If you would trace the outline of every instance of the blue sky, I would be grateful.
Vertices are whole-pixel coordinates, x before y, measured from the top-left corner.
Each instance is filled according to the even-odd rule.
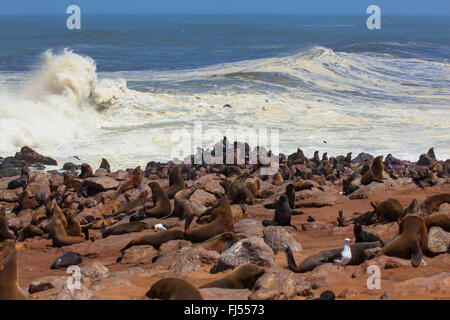
[[[372,4],[380,5],[382,14],[395,15],[450,15],[450,0],[444,0],[322,0],[119,0],[0,0],[0,14],[65,14],[66,7],[72,4],[80,5],[83,14],[96,14],[100,13],[111,14],[125,13],[152,14],[170,13],[177,14],[209,14],[213,13],[234,14],[270,13],[283,14],[364,14],[367,7]]]

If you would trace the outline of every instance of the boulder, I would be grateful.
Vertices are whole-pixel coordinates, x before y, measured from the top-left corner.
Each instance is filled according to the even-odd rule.
[[[94,262],[94,263],[80,267],[80,269],[82,276],[94,282],[97,281],[101,281],[109,276],[109,269],[99,262]]]
[[[30,164],[34,164],[53,165],[57,165],[57,161],[49,157],[45,157],[39,154],[29,147],[25,146],[19,151],[21,152],[16,152],[15,156],[13,157],[17,160],[21,160],[25,161]]]
[[[215,288],[203,288],[199,290],[205,301],[206,300],[247,300],[251,292],[247,289],[235,289]]]
[[[294,299],[297,293],[297,287],[296,278],[293,272],[285,269],[276,268],[268,270],[257,280],[254,286],[253,291],[248,300],[289,300]]]
[[[429,229],[428,238],[428,247],[432,252],[437,253],[443,253],[448,251],[450,244],[450,234],[449,232],[445,232],[442,228],[438,227],[433,227]]]
[[[394,285],[394,286],[384,291],[380,298],[383,299],[394,299],[416,297],[423,297],[427,298],[431,293],[434,297],[441,296],[448,296],[450,293],[450,272],[443,272],[436,275],[429,277],[423,277],[413,278]]]
[[[266,244],[270,246],[273,250],[275,254],[281,251],[283,252],[289,246],[293,252],[301,253],[303,250],[300,244],[281,226],[269,226],[264,229],[264,240]]]
[[[122,255],[120,260],[120,264],[150,264],[154,256],[158,255],[158,251],[154,249],[154,247],[150,245],[143,245],[139,246],[134,246],[127,249],[122,252]]]
[[[171,240],[167,242],[162,244],[159,248],[159,254],[162,255],[172,252],[173,252],[187,246],[191,246],[191,242],[186,240]]]
[[[119,182],[112,178],[105,176],[103,177],[92,177],[84,179],[88,187],[97,191],[104,191],[108,190],[115,189],[119,186]]]
[[[219,261],[219,265],[222,265],[230,267],[234,267],[238,266],[242,264],[253,263],[260,266],[269,266],[269,267],[274,265],[274,254],[272,249],[266,244],[262,238],[252,236],[241,240],[236,243],[228,249],[221,253]]]
[[[206,250],[200,247],[184,247],[180,249],[173,252],[170,252],[160,257],[153,265],[157,269],[171,270],[176,276],[180,277],[192,272],[198,271],[202,266],[207,265],[211,265],[218,262],[220,256],[218,252]]]
[[[264,227],[261,222],[253,219],[242,219],[233,225],[233,229],[235,233],[239,236],[248,237],[253,237],[253,236],[257,237],[262,238],[263,236]]]

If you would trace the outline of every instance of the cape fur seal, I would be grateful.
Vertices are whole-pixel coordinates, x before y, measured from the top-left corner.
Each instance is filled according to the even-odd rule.
[[[103,157],[99,168],[107,170],[107,173],[110,173],[111,172],[110,167],[110,166],[109,162],[105,159]]]
[[[185,230],[184,234],[186,239],[196,243],[205,241],[213,237],[222,233],[231,231],[233,222],[233,219],[231,211],[230,203],[227,196],[223,195],[218,204],[211,212],[211,222],[207,224],[202,225],[196,228],[189,228],[190,221],[186,220]]]
[[[450,232],[450,216],[449,214],[441,213],[435,213],[424,217],[424,220],[428,230],[432,227],[436,226],[442,228],[445,232]]]
[[[422,259],[423,253],[429,253],[428,244],[428,231],[424,219],[417,215],[409,214],[402,219],[399,230],[399,235],[394,239],[386,244],[376,256],[386,255],[406,259],[411,259],[414,267],[418,266]]]
[[[297,266],[290,247],[287,247],[285,251],[286,256],[288,265],[288,269],[292,271],[297,273],[301,273],[311,271],[316,267],[323,264],[328,263],[332,263],[337,255],[341,254],[343,248],[338,248],[326,250],[321,251],[317,254],[310,256]],[[351,259],[346,265],[358,265],[365,261],[364,250],[371,248],[380,247],[382,246],[381,242],[377,241],[378,242],[365,242],[357,243],[350,245],[351,255]]]
[[[7,186],[7,189],[10,190],[16,189],[21,187],[26,188],[28,184],[30,177],[30,170],[28,166],[25,166],[25,167],[21,169],[21,176],[17,179],[10,181]]]
[[[54,261],[51,266],[51,269],[55,269],[66,268],[72,265],[77,265],[81,263],[82,262],[82,258],[79,254],[72,252],[68,252],[54,260]]]
[[[150,234],[144,235],[130,241],[121,251],[123,251],[133,246],[140,245],[152,245],[157,251],[162,244],[171,240],[181,240],[185,239],[183,230],[165,230],[163,231],[157,232]]]
[[[191,215],[197,216],[198,217],[202,215],[207,209],[206,207],[200,204],[195,203],[189,200],[190,196],[196,191],[195,188],[185,189],[181,190],[175,194],[174,199],[174,213],[179,215],[182,218]]]
[[[140,166],[137,166],[134,170],[131,178],[130,178],[123,183],[119,188],[116,194],[117,197],[120,193],[121,193],[131,189],[136,188],[141,191],[142,191],[141,185],[142,183],[142,172]]]
[[[450,194],[448,193],[443,193],[445,194],[441,194],[429,197],[420,204],[420,210],[421,212],[424,216],[432,214],[434,210],[435,210],[440,207],[443,203],[450,203]]]
[[[383,155],[376,157],[373,161],[368,171],[362,176],[361,181],[361,185],[365,185],[369,184],[374,181],[379,182],[383,182],[383,174],[384,170],[383,159]]]
[[[0,242],[1,242],[8,239],[15,240],[15,237],[12,231],[9,230],[5,210],[6,209],[2,208],[0,210]]]
[[[393,198],[390,198],[386,200],[381,202],[371,202],[371,204],[374,209],[375,214],[372,218],[372,220],[376,219],[376,221],[388,221],[393,222],[397,221],[402,217],[404,213],[404,209],[402,205],[398,200]]]
[[[221,279],[210,282],[204,285],[200,286],[200,288],[217,288],[240,289],[247,289],[252,290],[255,283],[259,277],[265,273],[265,269],[262,268],[254,264],[249,263],[249,264],[240,265],[228,275]]]
[[[188,282],[182,279],[176,278],[166,278],[160,280],[153,284],[149,291],[146,294],[146,296],[153,299],[174,300],[204,300],[199,290],[195,286]]]
[[[228,196],[232,203],[240,204],[241,205],[245,204],[254,205],[254,196],[252,192],[247,188],[246,184],[246,180],[249,175],[248,173],[244,173],[239,176],[235,178],[231,182],[224,180],[219,183],[224,187],[227,196]],[[243,208],[245,211],[247,210]]]
[[[256,178],[247,178],[245,181],[245,186],[246,186],[248,190],[250,190],[253,195],[254,198],[258,197],[259,193],[260,185],[260,179]]]
[[[272,184],[276,186],[278,186],[284,183],[284,179],[283,178],[279,172],[278,172],[272,176]]]
[[[299,215],[304,213],[291,210],[289,203],[288,197],[285,195],[281,195],[275,210],[274,216],[272,220],[265,220],[261,223],[265,226],[275,225],[284,226],[292,226],[297,231],[297,227],[291,224],[291,215]]]
[[[362,226],[358,224],[355,224],[354,227],[355,243],[366,242],[371,242],[380,241],[380,238],[377,236],[369,232],[364,231],[362,230]]]
[[[59,219],[62,223],[64,230],[67,230],[68,225],[66,217],[61,209],[56,202],[56,198],[49,198],[46,203],[46,212],[48,217],[51,218],[55,218]]]
[[[186,188],[186,185],[183,178],[181,177],[180,172],[178,166],[174,166],[171,170],[170,168],[169,177],[169,187],[165,188],[164,192],[165,191],[169,199],[173,199],[176,193],[181,190]]]
[[[198,246],[203,248],[207,250],[216,251],[220,253],[228,249],[241,239],[241,237],[232,232],[226,232],[221,234],[220,234],[209,239],[201,243],[196,244],[193,246]]]
[[[40,206],[39,202],[35,199],[30,198],[29,193],[29,192],[25,190],[20,196],[19,199],[19,207],[16,212],[20,212],[21,210],[30,209],[34,209]]]
[[[150,229],[150,226],[143,222],[137,221],[133,221],[133,222],[114,225],[106,229],[104,223],[102,223],[101,228],[102,238],[105,238],[111,235],[120,235],[135,232],[140,232],[147,229]]]
[[[32,238],[36,236],[41,236],[41,238],[44,234],[44,232],[39,228],[30,224],[21,229],[17,232],[19,241],[24,241],[25,239]]]
[[[14,240],[7,240],[0,243],[0,300],[25,300],[27,299],[25,295],[19,286],[18,281],[17,258],[17,254]]]
[[[121,204],[117,211],[114,212],[114,214],[127,213],[132,210],[139,207],[140,206],[144,206],[146,202],[150,201],[148,190],[144,190],[139,196],[138,199],[126,202]]]
[[[81,166],[81,172],[79,176],[80,179],[84,179],[89,177],[93,177],[94,176],[93,171],[90,165],[86,163],[83,163]]]
[[[154,207],[150,209],[146,209],[146,217],[161,218],[168,216],[172,213],[172,206],[169,199],[167,195],[157,182],[150,182],[149,185],[152,190],[152,196]]]
[[[289,205],[292,210],[295,206],[295,195],[294,184],[291,183],[286,186],[285,194],[288,198]],[[276,209],[279,201],[279,198],[278,200],[272,203],[264,205],[265,208],[270,209]]]
[[[68,236],[62,222],[60,218],[54,217],[51,221],[46,227],[49,232],[49,238],[53,240],[53,247],[61,247],[84,242],[85,240],[84,238],[80,237]]]

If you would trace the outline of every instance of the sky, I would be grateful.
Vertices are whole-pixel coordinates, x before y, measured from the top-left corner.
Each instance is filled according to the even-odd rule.
[[[255,14],[262,13],[285,14],[312,14],[365,15],[367,6],[374,4],[380,6],[382,14],[406,16],[417,15],[450,15],[450,0],[444,0],[0,0],[0,14],[28,15],[41,14],[66,14],[66,8],[73,4],[79,5],[83,14],[167,14]]]

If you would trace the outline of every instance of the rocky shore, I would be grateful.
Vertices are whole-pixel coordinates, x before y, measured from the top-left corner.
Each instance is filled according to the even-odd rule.
[[[181,278],[198,287],[227,276],[238,266],[251,263],[265,270],[249,287],[236,289],[212,287],[199,289],[203,299],[287,299],[292,300],[317,299],[327,290],[332,291],[337,299],[450,299],[450,187],[449,182],[450,160],[437,160],[432,148],[416,161],[401,160],[389,155],[350,154],[333,157],[317,152],[310,159],[299,149],[291,155],[278,155],[278,172],[272,175],[261,175],[262,168],[269,167],[274,156],[258,154],[258,164],[248,164],[250,156],[257,151],[242,143],[229,144],[224,138],[223,157],[232,152],[235,162],[227,165],[187,164],[148,162],[143,171],[140,167],[112,171],[106,158],[98,169],[88,164],[59,163],[25,146],[13,156],[0,159],[0,241],[16,240],[18,283],[29,299],[149,299],[146,294],[154,283],[163,278]],[[372,242],[355,261],[355,251],[351,261],[345,266],[338,265],[329,255],[313,264],[311,270],[296,272],[287,260],[286,249],[290,247],[297,266],[303,266],[305,260],[329,249],[342,249],[345,237],[350,239],[350,244]],[[224,227],[217,236],[197,241],[187,231],[209,226],[217,219],[215,211],[225,195],[232,220],[229,228]],[[75,253],[69,263],[79,265],[81,273],[81,289],[72,292],[67,287],[67,267],[54,261],[67,253]],[[381,271],[381,288],[368,288],[370,265],[376,265]],[[277,220],[284,194],[290,201],[290,224]],[[144,236],[162,239],[167,231],[175,234],[156,244],[129,245]],[[423,228],[413,232],[407,221],[413,216]],[[397,251],[389,249],[402,235],[408,245],[400,244]],[[358,241],[370,233],[374,238],[370,241]],[[60,170],[46,170],[46,166],[60,166]],[[245,160],[243,165],[236,160],[240,155]],[[63,232],[64,239],[57,238]]]

